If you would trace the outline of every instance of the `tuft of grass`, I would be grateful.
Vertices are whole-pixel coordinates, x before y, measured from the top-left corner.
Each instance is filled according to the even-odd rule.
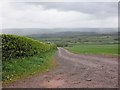
[[[109,45],[87,45],[83,44],[85,45],[75,45],[72,47],[66,47],[66,49],[74,53],[81,54],[95,54],[106,55],[110,55],[117,56],[118,54],[118,45],[117,44]]]
[[[25,78],[35,74],[41,73],[49,70],[49,69],[54,67],[55,65],[55,59],[53,59],[54,55],[56,50],[53,50],[46,52],[42,54],[38,54],[34,56],[30,57],[21,58],[20,60],[20,58],[12,60],[7,62],[3,62],[3,67],[2,65],[3,72],[2,77],[3,81],[3,85],[5,85],[13,82],[22,78]]]

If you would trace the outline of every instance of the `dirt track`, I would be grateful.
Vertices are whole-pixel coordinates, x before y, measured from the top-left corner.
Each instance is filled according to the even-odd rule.
[[[29,78],[19,81],[16,82],[6,87],[17,88],[114,88],[118,87],[118,65],[117,58],[103,57],[99,56],[85,55],[80,55],[71,53],[66,50],[62,48],[58,48],[58,51],[56,55],[56,59],[58,64],[58,67],[47,72],[42,75],[40,75]]]

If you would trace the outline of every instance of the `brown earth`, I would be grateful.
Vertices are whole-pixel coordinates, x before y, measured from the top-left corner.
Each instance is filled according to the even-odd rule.
[[[4,87],[9,88],[117,88],[118,86],[118,62],[117,58],[113,57],[114,58],[108,57],[102,57],[95,55],[82,55],[74,54],[62,48],[58,48],[58,52],[56,54],[56,58],[58,65],[57,67],[47,72],[42,75],[32,76],[34,77],[23,79],[25,80],[20,80],[13,83],[7,86]]]

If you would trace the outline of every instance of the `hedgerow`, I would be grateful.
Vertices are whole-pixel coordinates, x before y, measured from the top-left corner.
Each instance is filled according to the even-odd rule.
[[[57,47],[53,44],[47,44],[33,39],[22,36],[13,35],[7,34],[9,35],[5,34],[3,34],[1,35],[2,39],[2,59],[3,61],[10,60],[13,58],[18,58],[32,56],[36,54],[38,54],[48,51],[52,49],[54,49]]]

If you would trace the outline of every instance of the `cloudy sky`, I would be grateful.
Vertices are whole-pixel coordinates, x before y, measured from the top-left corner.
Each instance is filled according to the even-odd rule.
[[[118,8],[118,3],[116,2],[7,2],[3,4],[2,5],[2,26],[3,30],[5,28],[97,28],[116,28],[118,25],[118,12],[117,14]]]

